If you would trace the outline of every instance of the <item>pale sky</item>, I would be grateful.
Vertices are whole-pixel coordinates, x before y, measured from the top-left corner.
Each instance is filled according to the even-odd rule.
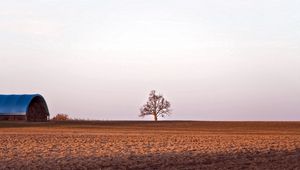
[[[150,90],[155,89],[163,94],[172,103],[173,115],[167,120],[300,120],[300,0],[146,0],[16,0],[0,0],[0,94],[40,93],[45,97],[51,114],[64,113],[76,118],[107,120],[147,120],[153,117],[142,119],[138,117],[140,107],[146,100]]]

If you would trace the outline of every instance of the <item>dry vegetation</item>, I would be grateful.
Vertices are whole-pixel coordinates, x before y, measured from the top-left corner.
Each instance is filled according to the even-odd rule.
[[[22,122],[0,122],[0,169],[230,169],[299,169],[300,165],[300,122],[155,122],[89,122],[71,121],[67,122],[30,123]]]
[[[71,118],[66,114],[59,114],[55,115],[52,119],[54,121],[64,121],[71,120]]]

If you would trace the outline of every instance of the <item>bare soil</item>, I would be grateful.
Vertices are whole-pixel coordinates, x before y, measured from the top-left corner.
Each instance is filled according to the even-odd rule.
[[[40,123],[18,122],[0,122],[0,169],[281,169],[300,169],[300,122],[203,122],[167,121],[163,122],[123,121],[71,121],[69,122],[50,122]]]

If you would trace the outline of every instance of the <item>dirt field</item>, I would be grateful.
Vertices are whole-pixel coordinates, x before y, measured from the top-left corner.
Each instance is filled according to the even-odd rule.
[[[115,122],[57,122],[37,123],[15,122],[0,122],[0,169],[281,169],[300,169],[300,122],[160,122],[156,123],[150,122]]]

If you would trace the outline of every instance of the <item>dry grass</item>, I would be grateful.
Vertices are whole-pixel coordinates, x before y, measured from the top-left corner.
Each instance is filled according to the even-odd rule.
[[[150,122],[128,122],[124,121],[104,122],[88,122],[73,121],[67,122],[30,123],[22,122],[0,122],[0,169],[230,169],[299,169],[300,165],[300,122],[160,122],[156,123]]]

